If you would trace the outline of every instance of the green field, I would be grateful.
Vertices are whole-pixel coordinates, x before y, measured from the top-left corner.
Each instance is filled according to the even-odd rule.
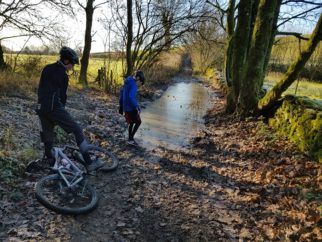
[[[98,69],[104,67],[104,60],[100,58],[90,58],[88,72],[88,79],[90,82],[94,81],[97,76],[98,72]],[[112,70],[113,74],[113,79],[115,79],[117,84],[122,84],[123,80],[123,69],[124,69],[122,61],[111,61],[110,64],[110,69]],[[79,66],[78,66],[74,69],[77,71],[79,71]],[[107,66],[107,61],[106,64]]]
[[[16,71],[19,73],[24,73],[32,71],[31,76],[35,77],[39,76],[43,67],[48,64],[54,62],[58,60],[58,56],[46,55],[28,55],[22,54],[18,56],[16,63]],[[89,82],[93,82],[97,76],[98,70],[104,66],[104,59],[98,58],[90,58],[89,62],[88,73],[88,78]],[[121,83],[123,79],[122,76],[122,71],[123,67],[121,61],[110,61],[110,68],[113,72],[113,79],[115,79],[117,83]],[[6,62],[10,64],[13,68],[15,59],[14,61],[15,56],[7,54],[5,57]],[[75,65],[75,75],[71,75],[71,82],[77,82],[76,77],[80,69],[80,65]],[[106,60],[106,64],[108,63]]]
[[[285,92],[284,95],[286,94],[290,94],[300,96],[305,96],[316,100],[322,104],[322,84],[320,83],[312,82],[308,82],[308,81],[304,79],[300,79],[299,81],[295,81]],[[281,73],[269,73],[265,78],[264,84],[264,88],[270,89],[281,79],[282,75]]]
[[[5,61],[10,67],[10,69],[4,71],[0,71],[0,95],[16,95],[16,93],[24,93],[33,92],[38,85],[41,72],[45,65],[57,61],[59,57],[58,55],[34,55],[20,54],[17,58],[17,54],[4,54]],[[156,62],[152,66],[145,70],[146,82],[147,86],[156,84],[166,83],[170,81],[172,76],[176,75],[180,71],[181,57],[181,51],[169,51],[171,52],[162,53]],[[105,63],[106,69],[108,70],[107,77],[107,81],[114,80],[108,85],[114,87],[114,92],[117,87],[123,84],[124,79],[123,75],[125,68],[125,61],[113,59],[109,62],[106,58]],[[89,85],[97,86],[97,83],[94,83],[98,74],[98,70],[104,67],[104,58],[90,57],[87,75]],[[76,65],[73,72],[69,72],[71,86],[78,88],[83,88],[78,82],[78,78],[80,70],[80,66]],[[111,70],[113,75],[111,76]]]

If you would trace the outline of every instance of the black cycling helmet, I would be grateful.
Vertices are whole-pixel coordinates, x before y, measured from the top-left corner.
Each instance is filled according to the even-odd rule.
[[[66,59],[70,61],[73,64],[79,64],[79,59],[77,53],[72,49],[68,47],[65,46],[61,48],[60,53],[60,59],[62,60],[66,60]]]
[[[143,71],[139,70],[137,70],[135,74],[135,77],[139,77],[142,84],[143,86],[145,79]]]

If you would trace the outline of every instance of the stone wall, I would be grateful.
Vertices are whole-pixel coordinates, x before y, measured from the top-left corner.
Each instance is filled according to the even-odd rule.
[[[322,105],[305,97],[286,96],[281,107],[277,111],[274,117],[269,120],[269,124],[275,128],[281,134],[286,136],[296,144],[301,150],[320,162],[322,162]]]

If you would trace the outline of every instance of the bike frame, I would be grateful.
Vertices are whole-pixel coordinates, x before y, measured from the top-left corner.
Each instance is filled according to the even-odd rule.
[[[53,169],[55,171],[62,177],[69,189],[70,188],[71,188],[80,182],[84,179],[84,172],[77,167],[73,161],[71,161],[63,151],[67,148],[77,150],[77,148],[70,147],[65,146],[67,147],[61,148],[53,148],[54,152],[55,162]],[[66,160],[70,166],[71,167],[67,168],[63,165],[62,164],[62,159]],[[72,176],[71,182],[67,179],[66,175]]]

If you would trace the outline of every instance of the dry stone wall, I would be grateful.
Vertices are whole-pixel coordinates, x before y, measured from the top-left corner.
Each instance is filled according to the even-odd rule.
[[[283,103],[280,108],[276,112],[274,117],[269,120],[269,124],[275,128],[280,133],[287,136],[291,140],[298,145],[301,151],[306,153],[318,161],[322,162],[322,105],[316,102],[305,97],[297,97],[289,95],[285,97]]]

